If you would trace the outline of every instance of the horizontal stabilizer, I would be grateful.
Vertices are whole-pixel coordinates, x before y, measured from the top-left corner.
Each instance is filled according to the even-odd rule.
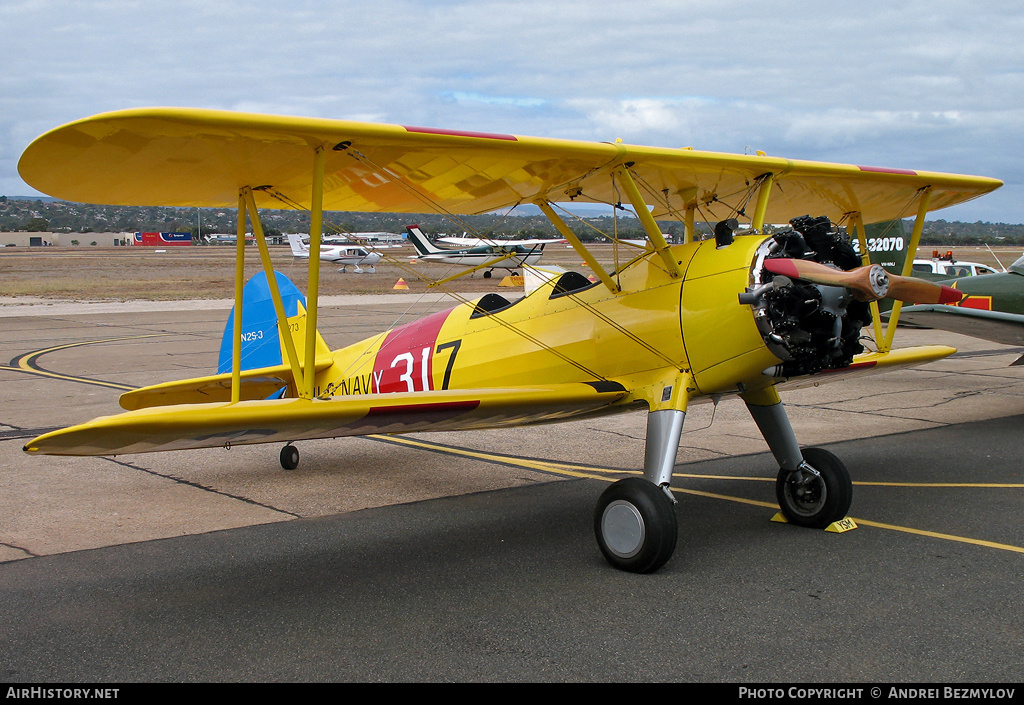
[[[121,407],[128,410],[135,410],[153,407],[230,401],[232,376],[230,372],[221,374],[148,386],[121,394],[119,401]],[[241,371],[241,401],[264,399],[284,387],[295,388],[289,364]],[[316,372],[322,371],[333,365],[333,358],[319,358],[315,364]],[[300,369],[304,368],[300,361]]]
[[[417,392],[357,395],[319,399],[280,399],[154,407],[95,419],[84,424],[44,434],[26,444],[24,451],[35,454],[70,455],[107,455],[202,448],[374,434],[481,429],[551,422],[600,413],[625,396],[626,391],[621,385],[606,383],[578,383],[501,389]]]

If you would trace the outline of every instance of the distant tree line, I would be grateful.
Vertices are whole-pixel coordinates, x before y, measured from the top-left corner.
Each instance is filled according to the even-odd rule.
[[[233,234],[236,229],[236,210],[225,208],[136,207],[81,204],[45,199],[34,200],[0,197],[0,231],[129,232],[149,231],[172,232],[190,232],[196,240],[215,234]],[[427,235],[468,233],[505,238],[540,238],[558,236],[555,229],[545,216],[528,212],[524,215],[443,216],[436,214],[417,214],[330,212],[323,214],[326,234],[377,231],[400,233],[410,224],[418,224]],[[935,220],[926,222],[921,244],[939,246],[976,245],[985,244],[1024,245],[1024,225],[980,222],[968,223]],[[645,232],[633,216],[603,216],[578,218],[563,216],[570,228],[584,241],[602,240],[600,233],[615,234],[621,238],[643,238]],[[292,232],[308,232],[310,219],[305,211],[267,209],[260,212],[265,232],[272,236]],[[676,221],[660,222],[662,230],[675,240],[681,238],[684,226]],[[711,226],[697,224],[704,237],[711,235]]]

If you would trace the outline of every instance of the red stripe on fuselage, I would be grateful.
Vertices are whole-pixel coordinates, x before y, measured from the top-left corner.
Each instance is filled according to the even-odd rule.
[[[427,391],[433,388],[433,375],[432,362],[438,335],[443,324],[453,309],[448,309],[396,328],[388,333],[375,358],[374,365],[374,377],[377,387],[374,391],[379,393],[398,392]]]

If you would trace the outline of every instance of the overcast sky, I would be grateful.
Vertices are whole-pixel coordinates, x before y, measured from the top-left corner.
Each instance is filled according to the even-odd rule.
[[[1007,183],[993,195],[930,216],[955,220],[1024,223],[1024,10],[1020,0],[857,2],[710,0],[691,1],[425,0],[324,1],[300,0],[0,0],[0,195],[36,195],[17,175],[17,158],[32,139],[49,128],[102,111],[157,105],[226,109],[545,136],[739,152],[759,150],[784,157],[984,175]]]

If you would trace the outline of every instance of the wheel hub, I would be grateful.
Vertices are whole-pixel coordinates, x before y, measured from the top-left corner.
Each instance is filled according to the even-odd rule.
[[[617,556],[624,559],[631,558],[639,553],[645,541],[646,531],[643,519],[640,513],[634,505],[622,500],[616,500],[606,507],[602,516],[601,525],[602,533],[608,549]]]
[[[787,491],[792,499],[792,505],[795,510],[808,515],[814,514],[824,503],[827,496],[827,491],[823,482],[819,476],[805,474],[799,479],[794,478],[787,483]]]

